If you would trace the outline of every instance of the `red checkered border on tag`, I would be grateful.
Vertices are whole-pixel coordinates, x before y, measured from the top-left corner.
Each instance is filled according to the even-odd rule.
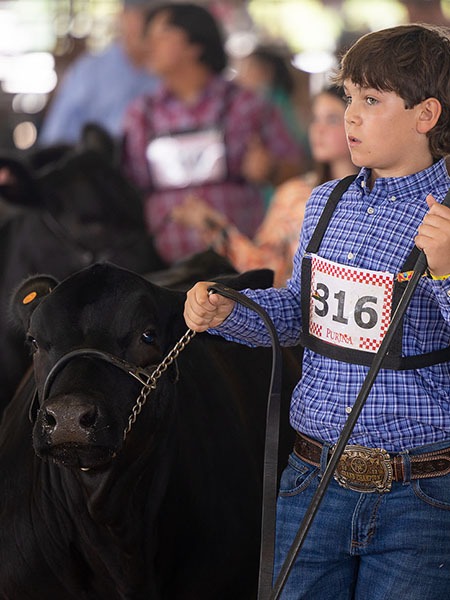
[[[312,258],[313,264],[312,272],[320,271],[330,276],[349,281],[368,284],[376,286],[385,287],[388,292],[391,292],[393,287],[393,280],[389,273],[374,272],[362,272],[357,269],[343,265],[326,261],[315,256]],[[392,293],[384,294],[384,300],[381,315],[380,334],[382,340],[390,324]],[[360,337],[359,346],[361,350],[376,353],[381,344],[381,340],[368,337]],[[310,304],[310,333],[320,338],[322,330],[322,326],[312,322],[313,301]],[[311,282],[312,289],[315,289],[314,275]]]
[[[389,274],[386,273],[374,272],[361,273],[358,269],[322,260],[319,258],[314,257],[313,260],[317,266],[317,270],[334,277],[345,280],[381,286],[392,284],[392,280]]]

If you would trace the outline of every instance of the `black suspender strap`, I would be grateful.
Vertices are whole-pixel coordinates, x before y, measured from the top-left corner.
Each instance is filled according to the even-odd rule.
[[[350,363],[368,366],[372,364],[374,354],[370,352],[337,346],[323,341],[309,333],[309,321],[310,317],[309,296],[311,277],[311,260],[304,256],[301,277],[302,301],[302,314],[303,332],[301,338],[301,344],[317,353],[332,359]],[[396,334],[392,340],[388,351],[383,359],[382,368],[397,370],[408,370],[424,368],[432,365],[450,361],[450,347],[422,354],[404,357],[402,353],[403,321],[396,328]],[[305,254],[317,253],[330,220],[341,197],[355,179],[356,175],[350,175],[339,181],[332,191],[318,221],[317,225],[307,246]],[[407,285],[407,281],[403,282],[394,281],[392,304],[392,313],[394,313]],[[415,245],[402,267],[401,272],[412,271],[421,252]]]

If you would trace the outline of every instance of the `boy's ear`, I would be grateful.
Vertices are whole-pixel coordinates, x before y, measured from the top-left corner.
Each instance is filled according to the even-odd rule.
[[[442,107],[440,102],[436,98],[432,97],[424,100],[420,103],[419,110],[419,116],[417,124],[417,129],[419,133],[428,133],[436,124],[440,116],[442,111]]]

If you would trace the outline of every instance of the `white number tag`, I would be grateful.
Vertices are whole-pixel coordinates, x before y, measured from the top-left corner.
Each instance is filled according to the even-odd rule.
[[[328,343],[342,347],[373,352],[377,351],[390,323],[394,275],[389,273],[360,269],[343,265],[312,255],[310,310],[310,334]]]
[[[169,188],[182,188],[209,183],[223,182],[227,174],[225,145],[223,135],[219,129],[211,128],[189,132],[185,132],[157,137],[149,143],[146,152],[148,162],[155,187],[162,189]]]

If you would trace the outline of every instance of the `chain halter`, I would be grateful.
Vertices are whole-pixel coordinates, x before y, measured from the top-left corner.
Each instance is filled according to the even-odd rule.
[[[141,369],[129,373],[142,383],[142,387],[135,404],[128,419],[128,424],[124,430],[123,435],[123,440],[125,440],[132,427],[146,402],[151,391],[156,389],[157,382],[162,375],[167,369],[176,359],[180,353],[192,339],[196,333],[194,330],[188,329],[153,372],[149,375]]]
[[[123,433],[123,440],[127,439],[126,438],[147,400],[148,396],[152,390],[156,389],[157,382],[161,376],[174,361],[195,335],[195,331],[188,329],[166,356],[159,365],[158,364],[151,374],[144,368],[135,365],[110,353],[94,348],[82,348],[71,351],[61,357],[53,366],[50,370],[44,383],[41,402],[44,402],[50,394],[50,389],[59,372],[72,360],[80,357],[101,359],[119,368],[139,381],[142,385],[139,395],[128,419],[128,423]],[[38,399],[37,389],[33,396],[29,412],[30,419],[34,424],[35,418],[33,415],[39,410],[39,397]]]

